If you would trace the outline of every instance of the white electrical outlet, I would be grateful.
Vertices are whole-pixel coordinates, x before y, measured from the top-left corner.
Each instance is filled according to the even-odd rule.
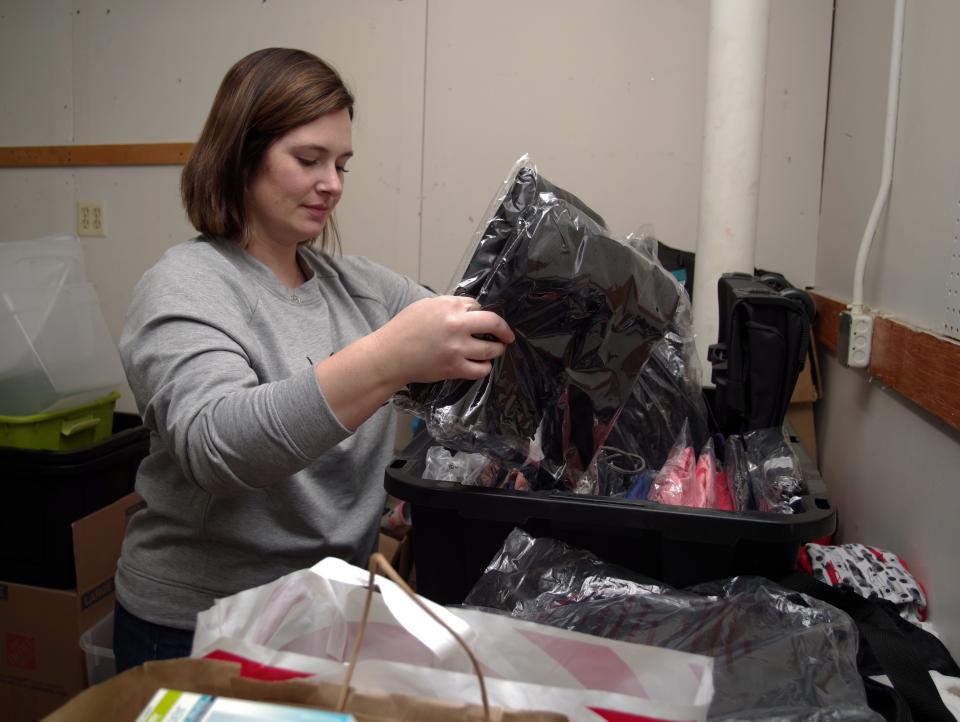
[[[945,304],[944,333],[952,338],[960,340],[960,200],[957,200],[954,212],[954,236],[948,252],[947,271],[947,283]]]
[[[77,208],[77,216],[76,223],[78,236],[95,237],[105,237],[105,221],[102,201],[78,201],[76,206]]]
[[[838,343],[838,353],[839,359],[843,365],[854,368],[867,368],[870,362],[874,320],[872,314],[848,310],[841,313],[839,326]]]

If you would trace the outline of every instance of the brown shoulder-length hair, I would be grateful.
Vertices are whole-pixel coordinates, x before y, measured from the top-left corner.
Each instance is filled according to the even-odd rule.
[[[203,234],[245,242],[245,207],[247,191],[270,145],[286,133],[329,113],[347,109],[352,120],[354,99],[336,71],[318,57],[301,50],[269,47],[246,56],[231,67],[222,81],[199,139],[186,163],[181,176],[181,196],[190,222]],[[339,234],[332,214],[319,239],[321,250],[339,249]]]

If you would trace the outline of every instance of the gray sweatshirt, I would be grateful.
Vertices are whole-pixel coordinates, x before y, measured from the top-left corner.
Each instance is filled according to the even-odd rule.
[[[332,258],[305,248],[300,251],[301,264],[313,274],[300,288],[286,290],[269,269],[232,242],[195,239],[170,249],[137,285],[120,341],[120,353],[144,423],[151,431],[151,451],[138,470],[136,487],[147,503],[129,522],[116,578],[118,600],[132,613],[154,623],[185,629],[194,628],[196,614],[212,605],[214,599],[266,583],[332,554],[362,565],[374,547],[385,497],[381,480],[392,453],[395,413],[387,404],[352,433],[342,426],[325,402],[312,365],[384,324],[405,306],[431,293],[408,279],[360,257]]]

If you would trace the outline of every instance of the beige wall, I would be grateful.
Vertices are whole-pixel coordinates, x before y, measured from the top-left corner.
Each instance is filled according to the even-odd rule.
[[[73,82],[71,1],[67,0],[52,0],[44,5],[24,1],[0,2],[0,145],[64,144],[73,142]],[[44,169],[26,172],[0,170],[0,241],[54,234],[73,228],[73,172],[55,169]],[[25,58],[33,58],[33,63],[25,64]]]
[[[315,51],[339,67],[359,98],[354,138],[357,153],[339,214],[347,252],[366,255],[437,288],[445,288],[493,192],[519,154],[530,152],[546,176],[586,199],[622,234],[650,222],[666,243],[691,250],[695,244],[704,99],[707,4],[704,0],[606,0],[599,2],[420,0],[288,0],[265,3],[258,0],[129,0],[3,0],[0,24],[0,145],[190,141],[197,135],[219,81],[229,64],[254,48],[285,44]],[[771,26],[758,263],[783,270],[800,285],[813,282],[830,30],[829,1],[775,0]],[[133,284],[166,248],[192,235],[178,199],[178,168],[0,170],[0,242],[72,230],[75,200],[103,200],[108,237],[84,241],[89,276],[96,283],[111,331],[118,336]],[[119,407],[133,409],[127,392]]]
[[[705,94],[708,5],[707,1],[533,2],[456,0],[430,3],[427,46],[421,279],[436,288],[446,288],[485,207],[515,159],[528,152],[546,177],[581,197],[604,217],[614,232],[626,234],[650,222],[661,241],[692,251],[696,245]],[[830,2],[774,1],[771,18],[758,236],[757,263],[783,271],[800,286],[813,283],[832,6]]]
[[[818,414],[822,472],[840,509],[840,537],[895,550],[907,560],[929,591],[931,616],[956,656],[960,651],[960,578],[955,554],[960,538],[955,518],[960,505],[960,434],[898,396],[869,381],[865,372],[842,368],[829,356],[825,363],[825,399]],[[956,93],[960,51],[953,35],[960,24],[960,5],[950,0],[907,2],[898,131],[893,185],[888,209],[879,227],[864,286],[867,304],[925,328],[942,329],[950,255],[960,217],[960,138],[955,120],[960,112],[960,94]],[[823,199],[816,273],[818,288],[849,300],[857,251],[879,184],[893,1],[839,0],[837,4],[823,186]]]

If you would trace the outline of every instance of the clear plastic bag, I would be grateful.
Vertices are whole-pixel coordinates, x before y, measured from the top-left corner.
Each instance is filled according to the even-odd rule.
[[[701,508],[715,508],[717,493],[717,484],[716,461],[712,437],[704,446],[699,455],[694,472],[692,491],[684,496],[684,505]]]
[[[433,446],[426,451],[424,477],[436,480],[455,481],[465,485],[484,485],[481,474],[491,461],[481,454],[451,451],[441,446]]]
[[[539,434],[543,457],[531,487],[575,489],[616,422],[647,361],[674,328],[683,289],[650,253],[610,236],[601,217],[575,196],[549,183],[525,156],[514,169],[481,225],[475,244],[451,293],[475,297],[482,308],[502,314],[516,334],[516,340],[494,364],[490,375],[479,381],[454,380],[429,384],[412,384],[395,398],[398,404],[424,418],[432,437],[445,446],[485,454],[514,466],[529,457],[530,443]]]
[[[692,307],[688,294],[680,282],[676,280],[679,296],[678,307],[661,343],[654,350],[633,387],[631,395],[608,438],[606,444],[628,453],[642,455],[648,468],[659,469],[666,460],[675,441],[686,421],[694,447],[700,448],[709,437],[707,411],[701,388],[701,377],[693,330]],[[652,236],[652,228],[648,226],[627,239],[634,249],[652,259],[657,259],[659,242]]]
[[[800,497],[807,493],[806,487],[798,458],[786,441],[780,429],[761,429],[743,434],[743,441],[746,452],[747,467],[753,495],[757,506],[756,510],[792,514],[800,503]]]
[[[726,511],[734,511],[735,507],[730,483],[725,470],[718,462],[714,455],[713,443],[711,438],[710,445],[710,457],[715,471],[714,484],[710,498],[710,508]]]
[[[691,490],[695,482],[695,471],[697,463],[697,455],[690,436],[688,423],[684,423],[674,443],[669,456],[659,471],[650,488],[648,499],[658,503],[672,505],[687,505],[691,498]]]
[[[699,375],[695,369],[696,360],[687,358],[686,342],[671,331],[665,337],[663,343],[657,346],[633,387],[631,395],[607,440],[607,445],[643,456],[649,468],[660,468],[666,460],[673,443],[684,422],[689,423],[692,440],[699,446],[708,438],[706,409],[699,386]]]
[[[465,600],[466,605],[503,611],[513,617],[605,637],[713,656],[715,693],[708,720],[786,720],[812,722],[878,720],[882,719],[867,707],[863,683],[857,668],[857,630],[850,617],[827,604],[756,577],[741,577],[678,590],[605,562],[590,553],[547,538],[536,539],[516,528]]]
[[[733,499],[733,506],[736,511],[756,510],[756,505],[753,495],[745,449],[742,438],[738,435],[730,435],[726,440],[724,447],[724,468]]]
[[[646,472],[646,461],[641,455],[624,451],[610,446],[602,446],[595,460],[598,482],[597,495],[612,496],[623,494],[635,485],[639,477]]]

